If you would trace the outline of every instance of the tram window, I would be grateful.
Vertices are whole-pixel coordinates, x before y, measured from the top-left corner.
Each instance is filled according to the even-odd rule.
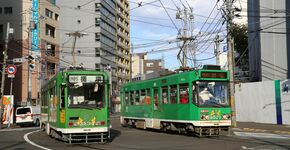
[[[64,86],[60,86],[60,108],[64,108],[65,106],[65,87]]]
[[[125,105],[129,105],[129,93],[127,91],[125,94]]]
[[[156,110],[158,107],[158,89],[156,88],[155,87],[153,95],[154,97],[154,109]]]
[[[192,91],[192,103],[194,104],[198,104],[198,100],[197,102],[198,98],[197,100],[197,94],[196,89],[197,91],[196,86],[193,82]]]
[[[140,95],[140,103],[141,105],[146,104],[146,93],[145,89],[142,89]]]
[[[135,91],[135,105],[140,105],[140,91],[138,90],[139,91]]]
[[[174,86],[170,86],[170,104],[176,104],[177,102],[176,98],[177,100],[177,89],[176,85],[172,85]]]
[[[85,108],[87,107],[92,108],[100,108],[104,107],[105,103],[105,85],[104,85],[100,83],[91,82],[87,83],[74,83],[68,86],[68,107],[80,108],[78,107]]]
[[[188,104],[189,93],[188,90],[189,92],[188,88],[188,84],[183,84],[179,86],[179,94],[180,104]]]
[[[166,87],[162,87],[162,104],[168,104],[168,88]]]
[[[134,104],[135,96],[134,92],[132,90],[130,93],[130,105],[133,105]]]
[[[146,104],[149,105],[151,104],[150,91],[150,89],[146,89],[146,94],[145,98],[146,100]]]

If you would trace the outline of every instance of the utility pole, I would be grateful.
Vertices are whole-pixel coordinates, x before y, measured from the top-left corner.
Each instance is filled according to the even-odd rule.
[[[72,63],[73,67],[76,67],[76,63],[75,52],[75,47],[77,38],[81,38],[83,36],[88,34],[86,33],[81,33],[77,31],[75,32],[66,33],[66,35],[71,36],[73,36],[73,41],[72,50],[73,64]]]
[[[219,35],[217,35],[214,42],[215,42],[215,49],[214,53],[216,57],[216,65],[220,65],[220,61],[219,57],[220,53],[220,42],[224,41],[220,39]]]
[[[232,126],[235,127],[236,127],[236,113],[234,93],[235,93],[234,72],[234,49],[233,38],[231,35],[231,28],[233,24],[234,13],[233,4],[233,0],[225,0],[226,6],[226,10],[227,26],[227,39],[228,57],[228,67],[230,75],[230,103],[232,111]]]
[[[192,33],[193,29],[192,24],[194,18],[193,15],[192,11],[189,12],[187,8],[186,9],[185,5],[183,11],[179,10],[178,11],[176,15],[176,19],[178,19],[182,20],[184,27],[183,25],[183,29],[181,29],[180,28],[179,34],[177,38],[178,39],[182,41],[183,41],[182,45],[178,54],[177,57],[181,64],[182,65],[181,68],[183,68],[183,69],[187,67],[187,54],[191,49],[190,45],[188,44],[195,39],[192,37]],[[194,66],[195,64],[195,59],[194,61]],[[192,10],[191,7],[190,10]],[[180,56],[181,54],[182,58]],[[190,24],[191,26],[189,26]],[[182,30],[182,32],[180,31]]]
[[[2,73],[1,88],[1,96],[0,100],[1,98],[0,103],[1,104],[0,107],[1,105],[0,110],[0,130],[2,127],[2,110],[4,106],[3,105],[4,88],[5,80],[6,65],[8,57],[7,55],[8,47],[9,38],[10,28],[10,22],[8,22],[7,25],[6,35],[5,42],[4,50],[3,54],[3,58]]]

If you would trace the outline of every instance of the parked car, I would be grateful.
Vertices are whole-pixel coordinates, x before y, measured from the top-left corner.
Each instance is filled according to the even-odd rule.
[[[16,124],[22,127],[23,126],[27,126],[32,125],[39,126],[40,124],[40,106],[23,106],[25,107],[20,107],[16,108],[15,114],[16,118]]]

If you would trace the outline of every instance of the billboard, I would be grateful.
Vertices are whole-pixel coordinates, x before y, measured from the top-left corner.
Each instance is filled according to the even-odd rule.
[[[32,3],[32,21],[34,24],[34,30],[33,28],[31,32],[32,32],[31,40],[32,46],[31,45],[32,51],[39,51],[38,45],[39,41],[37,40],[39,40],[38,33],[39,32],[38,29],[38,14],[39,4],[38,0],[33,0]]]
[[[4,95],[2,101],[4,108],[2,120],[3,124],[8,124],[10,120],[10,124],[13,124],[13,115],[14,107],[13,109],[14,101],[14,96],[12,95]]]

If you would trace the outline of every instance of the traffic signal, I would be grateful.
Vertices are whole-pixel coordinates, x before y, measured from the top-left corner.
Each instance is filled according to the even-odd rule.
[[[28,64],[30,69],[33,70],[35,67],[35,58],[33,56],[29,55],[28,58]]]

